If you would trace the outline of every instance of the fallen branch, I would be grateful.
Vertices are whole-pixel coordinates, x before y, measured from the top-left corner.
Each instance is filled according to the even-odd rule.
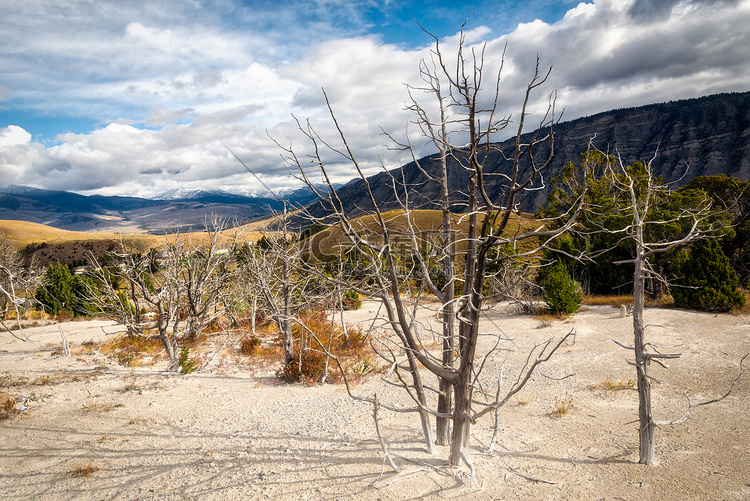
[[[743,372],[742,366],[744,361],[750,354],[749,352],[740,359],[739,368],[739,372],[732,382],[728,391],[723,395],[721,397],[697,404],[692,404],[688,395],[688,390],[685,390],[684,395],[688,401],[688,407],[681,418],[669,421],[654,421],[657,426],[675,425],[683,423],[689,416],[692,410],[698,407],[720,402],[731,394],[737,381],[738,381]]]
[[[388,461],[393,470],[399,473],[402,471],[394,462],[390,454],[385,440],[381,432],[380,427],[378,414],[379,406],[379,402],[376,393],[373,399],[373,417],[376,429],[376,433],[382,449],[384,457],[383,462],[383,468],[386,460]],[[378,480],[382,479],[383,471],[381,468],[381,474]]]
[[[506,466],[508,470],[517,475],[530,481],[537,483],[543,483],[547,484],[556,485],[557,482],[547,480],[540,478],[527,475],[514,468],[508,464],[505,460],[501,460]]]

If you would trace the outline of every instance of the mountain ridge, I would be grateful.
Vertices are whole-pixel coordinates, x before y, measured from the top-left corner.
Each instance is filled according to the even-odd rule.
[[[550,189],[550,180],[561,173],[564,166],[571,162],[577,163],[592,137],[594,146],[609,153],[619,153],[624,163],[629,164],[636,160],[647,161],[652,159],[655,172],[676,187],[684,185],[697,176],[722,174],[750,181],[750,92],[719,94],[698,98],[612,110],[558,124],[555,133],[555,156],[545,172],[542,183],[532,187],[518,203],[523,212],[533,212],[546,203]],[[397,180],[403,178],[412,208],[437,208],[440,199],[439,186],[428,181],[421,169],[435,175],[439,168],[439,157],[434,153],[419,160],[421,168],[412,162],[396,169],[371,176],[368,180],[382,211],[401,207],[389,179],[398,170]],[[373,210],[364,188],[364,181],[358,179],[337,190],[337,195],[352,216]],[[449,163],[449,183],[452,204],[459,213],[465,199],[461,195],[461,187],[468,185],[468,174],[453,161]],[[485,170],[486,174],[507,174],[511,163],[505,161],[500,151],[509,152],[515,145],[515,138],[494,144],[498,151],[490,153]],[[502,188],[499,175],[486,178],[486,188],[492,200],[501,200]],[[322,218],[327,212],[318,204],[312,204],[311,214]],[[534,152],[537,158],[546,158],[550,146],[545,144]],[[521,169],[529,169],[528,163],[521,163]],[[533,132],[524,135],[524,140],[528,140]]]

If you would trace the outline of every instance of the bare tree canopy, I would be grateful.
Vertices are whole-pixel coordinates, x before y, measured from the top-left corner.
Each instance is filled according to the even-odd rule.
[[[485,68],[484,45],[469,46],[462,31],[457,42],[445,45],[435,36],[431,59],[422,61],[420,71],[424,85],[409,88],[409,108],[420,137],[432,143],[440,154],[441,170],[429,179],[441,187],[439,228],[424,232],[415,222],[417,207],[409,200],[412,188],[399,170],[387,171],[388,189],[401,208],[394,212],[381,211],[374,189],[384,190],[370,185],[324,92],[339,137],[322,138],[309,121],[296,120],[301,134],[306,140],[304,148],[280,145],[292,173],[314,190],[326,212],[325,217],[310,217],[310,223],[337,227],[345,242],[330,257],[320,256],[320,249],[312,249],[311,254],[323,259],[346,259],[356,264],[357,274],[327,276],[332,281],[379,299],[394,335],[382,340],[379,351],[416,405],[411,409],[397,409],[383,402],[376,403],[380,409],[409,410],[419,413],[428,451],[435,450],[430,417],[438,419],[438,443],[450,442],[450,463],[457,466],[462,460],[471,468],[468,456],[470,426],[477,418],[500,407],[528,381],[535,369],[552,355],[566,337],[538,346],[505,395],[496,377],[497,391],[477,391],[487,359],[498,356],[503,337],[499,331],[487,333],[494,341],[488,351],[479,354],[480,324],[488,279],[507,261],[534,255],[574,225],[581,205],[573,206],[562,223],[546,220],[522,221],[515,209],[527,192],[544,183],[543,173],[554,153],[554,133],[559,118],[555,106],[555,92],[548,94],[545,107],[530,126],[533,105],[552,68],[542,69],[538,58],[516,116],[497,116],[497,106],[502,96],[500,78],[504,67]],[[373,224],[368,231],[349,216],[349,210],[337,196],[326,167],[333,155],[350,163],[362,182],[372,210],[366,219]],[[416,322],[414,313],[428,294],[438,299],[442,329],[435,333]],[[500,152],[508,166],[501,173],[485,173],[486,160],[496,149],[494,138],[511,131],[516,139],[511,150]],[[387,133],[394,144],[419,163],[412,145],[415,140],[408,126],[403,140]],[[468,186],[452,187],[449,181],[449,163],[468,174]],[[500,177],[502,188],[486,191],[487,176]],[[460,189],[465,203],[453,205],[452,189]],[[307,270],[322,277],[326,276],[313,264]],[[436,411],[429,403],[434,392],[438,398]],[[438,380],[437,390],[421,368],[430,377]],[[438,345],[437,353],[428,346]],[[522,169],[522,161],[531,167]]]

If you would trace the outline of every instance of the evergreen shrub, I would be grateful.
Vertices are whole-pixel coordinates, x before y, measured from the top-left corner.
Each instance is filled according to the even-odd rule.
[[[678,277],[678,286],[672,288],[671,292],[677,307],[710,311],[728,311],[735,308],[740,309],[745,306],[745,298],[738,288],[738,277],[729,260],[722,250],[716,239],[706,239],[695,242],[691,247],[687,256],[683,255],[677,262],[676,270]]]
[[[563,262],[558,261],[542,275],[539,285],[543,287],[544,292],[543,297],[549,311],[553,313],[571,314],[575,312],[579,309],[582,296],[582,292],[580,286],[571,277]]]

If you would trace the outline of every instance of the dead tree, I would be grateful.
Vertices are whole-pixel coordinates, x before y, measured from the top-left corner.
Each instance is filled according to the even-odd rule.
[[[16,338],[25,341],[30,341],[23,332],[21,321],[24,312],[20,307],[21,303],[25,306],[33,299],[33,292],[40,284],[39,277],[34,274],[35,263],[32,259],[28,266],[24,266],[23,257],[14,247],[4,233],[0,233],[0,324]],[[15,314],[19,334],[14,333],[6,323],[9,314],[12,310]]]
[[[106,264],[98,259],[92,252],[87,255],[87,260],[90,266],[88,273],[94,280],[96,284],[96,290],[91,290],[88,299],[98,311],[112,320],[125,327],[127,336],[131,338],[143,334],[145,320],[139,302],[141,300],[140,289],[136,287],[136,281],[124,279],[126,273],[137,268],[136,261],[140,261],[143,256],[136,252],[133,245],[126,242],[122,235],[119,242],[119,249],[109,254]]]
[[[295,343],[292,326],[300,309],[307,304],[314,304],[316,298],[308,296],[304,292],[310,277],[300,273],[301,268],[302,250],[297,242],[298,234],[288,229],[289,216],[286,207],[283,212],[275,215],[273,227],[265,229],[263,237],[256,243],[247,242],[247,253],[243,256],[240,273],[245,276],[247,286],[251,288],[251,301],[259,302],[263,308],[278,327],[283,336],[284,362],[286,367],[295,360]],[[297,353],[300,357],[304,348],[300,345]]]
[[[666,360],[679,358],[679,353],[661,353],[657,347],[646,341],[644,315],[646,281],[650,278],[665,280],[652,269],[650,259],[684,246],[696,239],[716,235],[720,229],[715,226],[715,214],[708,198],[695,207],[684,207],[667,219],[654,219],[651,214],[656,204],[668,196],[668,187],[660,183],[651,168],[653,158],[645,165],[641,164],[634,168],[626,168],[618,156],[618,162],[607,167],[606,175],[613,189],[623,196],[624,213],[630,221],[626,226],[618,230],[604,228],[600,230],[622,235],[618,243],[631,242],[634,246],[634,257],[629,260],[618,261],[614,264],[634,264],[634,300],[632,313],[634,337],[634,346],[619,345],[633,351],[635,356],[635,362],[628,362],[636,367],[639,404],[639,463],[656,464],[654,434],[657,423],[654,419],[652,409],[651,386],[654,379],[650,372],[651,361],[667,369]],[[673,238],[664,238],[658,228],[675,222],[684,229],[681,234]]]
[[[145,253],[138,252],[121,240],[119,249],[110,255],[107,267],[103,266],[100,261],[92,257],[92,275],[98,280],[102,298],[98,305],[99,309],[125,325],[129,335],[140,335],[151,329],[156,330],[174,371],[180,370],[179,359],[179,347],[187,337],[197,336],[206,325],[221,312],[221,297],[223,290],[231,280],[231,271],[228,266],[234,250],[233,240],[226,241],[221,232],[222,226],[215,221],[207,224],[206,241],[197,241],[179,233],[169,236],[166,243],[161,250],[153,249]],[[144,310],[156,317],[153,321],[149,320]]]
[[[211,218],[205,222],[205,232],[202,237],[207,238],[207,242],[191,242],[190,237],[184,237],[179,240],[179,244],[184,246],[182,262],[175,269],[177,273],[177,280],[181,283],[185,293],[183,310],[186,324],[184,331],[187,337],[196,337],[212,321],[219,317],[222,295],[225,288],[230,281],[234,271],[230,264],[236,245],[236,236],[224,236],[225,223],[216,218]]]
[[[420,415],[428,450],[434,450],[429,415],[451,421],[450,464],[458,465],[462,460],[468,464],[469,429],[478,416],[505,403],[505,398],[485,402],[479,410],[474,409],[474,390],[485,363],[476,364],[480,321],[488,266],[519,256],[531,256],[573,225],[581,204],[572,209],[563,225],[543,220],[513,228],[516,206],[525,192],[542,181],[541,174],[552,158],[556,117],[554,93],[550,94],[548,107],[532,133],[525,135],[531,95],[545,82],[551,70],[541,71],[538,60],[516,116],[498,117],[501,64],[490,85],[484,90],[484,46],[467,48],[462,31],[454,60],[450,62],[436,36],[430,62],[421,65],[425,93],[438,100],[436,119],[413,98],[411,108],[424,135],[435,144],[440,154],[442,171],[427,177],[441,186],[441,205],[444,223],[441,262],[451,287],[439,286],[430,276],[430,262],[422,253],[406,249],[420,249],[420,231],[415,221],[415,208],[409,199],[410,188],[398,170],[388,172],[391,192],[402,208],[398,217],[386,212],[381,206],[324,92],[340,145],[324,140],[310,122],[296,122],[309,143],[308,162],[292,148],[280,145],[292,170],[316,193],[328,216],[314,222],[336,226],[343,236],[348,253],[356,255],[368,275],[362,279],[345,281],[342,285],[380,299],[406,362],[398,362],[396,351],[385,352],[405,389],[413,398]],[[371,209],[367,220],[375,227],[368,232],[362,221],[353,219],[333,188],[325,158],[331,151],[347,161],[358,174]],[[421,298],[403,285],[404,275],[413,277],[418,269],[426,288],[440,298],[442,314],[441,354],[437,357],[427,349],[414,313]],[[511,151],[500,152],[508,167],[493,173],[504,182],[493,200],[486,190],[488,162],[496,148],[492,139],[509,126],[515,126],[515,144]],[[429,410],[419,365],[441,381],[439,411]],[[468,174],[469,186],[450,187],[446,170],[451,163]],[[451,214],[452,190],[463,190],[461,215]],[[466,230],[458,239],[449,218],[460,217]],[[449,258],[454,247],[461,248],[462,270],[455,260]],[[514,250],[510,253],[494,254],[490,251],[501,244]],[[455,297],[452,292],[457,280],[462,280],[461,296]],[[536,242],[525,252],[519,251],[519,242]],[[413,380],[408,384],[399,373],[404,369]],[[320,189],[314,181],[322,177],[326,187]],[[411,150],[408,140],[396,144]],[[550,344],[552,352],[560,344]],[[486,361],[491,352],[479,358]],[[529,376],[519,378],[525,384]]]

